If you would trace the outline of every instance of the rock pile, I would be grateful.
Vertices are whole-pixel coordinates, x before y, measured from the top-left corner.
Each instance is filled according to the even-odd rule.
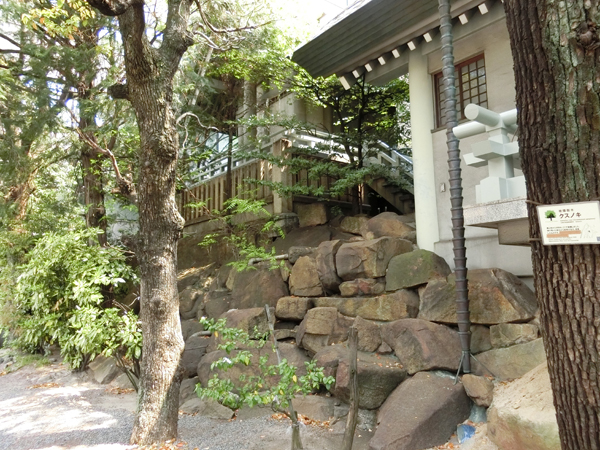
[[[337,382],[330,392],[335,399],[311,396],[309,410],[332,412],[349,400],[350,382],[348,352],[345,344],[350,326],[357,327],[359,352],[358,372],[360,413],[377,420],[378,425],[369,449],[417,450],[445,443],[459,424],[469,417],[472,403],[488,408],[492,399],[491,375],[501,379],[517,378],[545,361],[544,349],[535,322],[537,307],[532,291],[515,276],[500,269],[473,270],[469,272],[469,292],[472,326],[472,351],[476,355],[475,374],[463,377],[463,383],[453,384],[461,355],[455,308],[455,278],[446,262],[436,254],[416,247],[412,218],[385,212],[371,219],[361,216],[344,218],[336,228],[312,217],[300,218],[300,224],[319,224],[294,230],[273,244],[279,253],[289,254],[285,266],[275,271],[259,264],[254,270],[237,272],[226,266],[213,265],[184,272],[179,278],[182,327],[186,345],[182,362],[187,376],[181,402],[188,401],[193,392],[188,385],[206,382],[212,376],[210,364],[224,354],[216,346],[215,338],[206,336],[198,323],[199,317],[226,318],[228,325],[251,331],[267,329],[264,305],[272,306],[277,319],[276,332],[284,357],[302,367],[304,362],[314,358]],[[214,411],[194,400],[194,411]],[[234,371],[226,374],[235,382],[241,373]],[[257,369],[251,365],[244,369],[249,376]],[[305,208],[303,214],[311,214],[310,208]]]

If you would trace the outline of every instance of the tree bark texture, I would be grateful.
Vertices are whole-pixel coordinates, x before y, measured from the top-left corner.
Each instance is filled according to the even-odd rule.
[[[543,246],[540,241],[540,232],[535,203],[552,204],[597,200],[600,196],[600,64],[599,37],[595,26],[600,22],[599,2],[595,0],[538,0],[534,1],[506,0],[505,5],[515,67],[520,151],[527,184],[528,199],[534,203],[529,205],[529,216],[533,265],[536,293],[541,311],[542,333],[547,353],[562,448],[566,450],[599,450],[600,445],[600,245]]]
[[[140,135],[138,194],[139,222],[140,231],[136,250],[141,272],[141,304],[140,317],[142,325],[143,345],[138,396],[138,406],[130,443],[144,445],[176,438],[177,430],[179,388],[182,376],[180,360],[184,345],[179,318],[179,306],[176,275],[177,255],[176,244],[183,227],[183,220],[178,212],[175,201],[176,166],[179,146],[175,115],[172,109],[173,79],[182,56],[193,41],[187,29],[191,0],[171,0],[168,4],[168,16],[160,47],[152,47],[145,35],[145,24],[143,1],[87,0],[104,14],[118,16],[124,48],[128,95],[136,114]]]

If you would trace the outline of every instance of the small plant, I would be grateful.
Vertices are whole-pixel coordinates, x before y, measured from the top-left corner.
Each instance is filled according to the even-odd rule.
[[[268,261],[271,269],[279,268],[282,262],[276,259],[274,247],[268,250],[264,247],[268,242],[264,235],[273,235],[284,237],[283,231],[277,224],[277,217],[269,213],[266,207],[266,202],[262,200],[232,198],[225,201],[223,210],[209,210],[206,206],[206,202],[187,203],[186,207],[202,210],[214,222],[219,224],[220,232],[207,234],[199,245],[205,247],[215,244],[222,238],[233,250],[236,257],[233,262],[227,263],[238,271],[242,271],[254,268],[249,262],[253,260]],[[239,218],[243,215],[255,219],[254,223]],[[260,225],[255,224],[259,221]]]
[[[273,331],[260,335],[256,329],[252,337],[245,331],[233,328],[227,328],[225,319],[214,320],[202,318],[201,322],[207,330],[212,332],[215,337],[220,339],[219,349],[223,350],[228,354],[211,364],[211,369],[225,372],[237,365],[248,366],[257,360],[258,375],[252,376],[240,375],[238,384],[227,378],[222,378],[216,373],[205,388],[197,384],[196,393],[203,398],[208,397],[234,409],[244,406],[270,405],[275,412],[282,413],[291,419],[293,425],[292,450],[303,448],[299,436],[297,416],[292,405],[293,398],[298,395],[306,395],[324,386],[329,389],[335,381],[334,377],[324,375],[322,367],[317,367],[315,361],[305,363],[306,375],[298,376],[298,367],[291,364],[285,359],[281,359],[274,338],[271,350],[278,355],[278,364],[268,364],[269,356],[264,354],[255,359],[255,351],[265,347]]]

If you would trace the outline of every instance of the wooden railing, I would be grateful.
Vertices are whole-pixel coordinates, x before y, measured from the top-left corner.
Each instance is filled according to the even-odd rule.
[[[206,208],[210,211],[217,210],[222,211],[226,199],[227,175],[223,174],[205,181],[201,184],[181,192],[178,197],[178,208],[187,224],[202,220],[206,214],[205,210],[198,208],[192,208],[185,206],[191,203],[206,202]],[[266,161],[254,160],[233,169],[231,173],[231,188],[233,197],[245,199],[253,198],[259,200],[264,200],[268,203],[272,203],[273,195],[270,188],[245,181],[249,180],[272,181],[272,165]]]
[[[264,200],[274,214],[293,211],[293,201],[307,202],[316,197],[312,194],[302,195],[296,195],[292,198],[283,198],[268,187],[248,180],[254,180],[278,183],[284,186],[302,186],[314,189],[323,188],[323,192],[330,192],[332,186],[336,179],[330,176],[323,176],[317,179],[309,178],[307,168],[293,174],[264,160],[248,160],[234,159],[231,174],[231,195],[238,198]],[[227,176],[222,159],[203,168],[202,175],[202,183],[181,192],[178,196],[177,204],[180,212],[186,221],[186,225],[205,220],[208,216],[207,211],[222,210],[226,199],[227,187]],[[412,167],[412,160],[393,149],[386,146],[379,151],[378,159],[371,162],[396,167],[409,163]],[[282,156],[285,149],[290,143],[286,138],[273,143],[272,151],[275,156]],[[352,204],[352,194],[349,190],[342,194],[334,197],[326,196],[327,200]],[[190,208],[185,205],[206,201],[206,209]],[[308,157],[317,161],[318,157]]]

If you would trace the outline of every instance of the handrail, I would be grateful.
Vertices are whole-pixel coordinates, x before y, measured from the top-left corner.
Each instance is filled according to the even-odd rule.
[[[215,159],[207,164],[191,171],[195,179],[193,183],[186,187],[190,190],[202,183],[206,182],[227,172],[227,155],[225,151],[217,154]],[[383,160],[392,168],[397,168],[403,165],[408,166],[410,170],[406,170],[406,174],[413,178],[413,162],[411,158],[403,154],[395,147],[391,146],[380,140],[376,143],[386,151],[377,151],[377,157],[373,157],[378,163],[384,165]],[[310,134],[295,133],[295,130],[283,130],[270,137],[272,141],[277,135],[282,135],[295,141],[297,146],[313,146],[316,144],[323,144],[336,145],[329,133],[316,130]],[[258,158],[235,157],[237,152],[234,149],[232,161],[232,168],[236,168],[244,166],[257,160]],[[300,142],[308,142],[311,144],[300,144]]]

